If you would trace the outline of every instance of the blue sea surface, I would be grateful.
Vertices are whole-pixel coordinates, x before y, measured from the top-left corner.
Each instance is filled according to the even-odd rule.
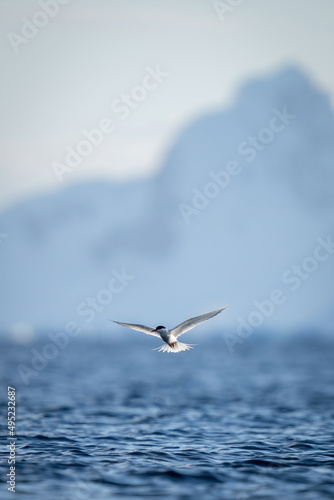
[[[151,349],[157,346],[157,340],[138,333],[138,339],[132,332],[122,341],[102,335],[75,337],[47,363],[46,367],[24,381],[17,370],[20,364],[32,368],[32,348],[41,353],[50,339],[46,336],[28,345],[21,345],[4,339],[0,340],[1,358],[1,412],[7,420],[7,384],[16,388],[16,496],[27,499],[133,499],[137,498],[250,500],[254,499],[315,500],[334,499],[334,339],[314,334],[287,336],[254,334],[229,352],[222,336],[189,335],[198,345],[192,350],[177,354],[160,353]],[[0,499],[15,498],[7,489],[8,455],[6,426],[1,427]]]

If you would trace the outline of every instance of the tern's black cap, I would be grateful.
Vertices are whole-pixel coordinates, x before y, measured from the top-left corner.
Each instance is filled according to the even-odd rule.
[[[165,327],[160,325],[161,326],[157,326],[156,329],[157,330],[161,329],[165,329]]]

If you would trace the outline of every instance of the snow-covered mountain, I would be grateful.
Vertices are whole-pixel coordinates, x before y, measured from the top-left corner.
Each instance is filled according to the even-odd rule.
[[[106,328],[110,317],[119,320],[173,325],[186,318],[229,303],[224,319],[231,329],[239,327],[242,319],[255,326],[292,328],[320,324],[331,315],[333,299],[334,263],[334,185],[334,116],[328,98],[299,70],[288,68],[272,76],[253,81],[242,88],[232,107],[207,114],[191,123],[177,139],[158,175],[154,178],[123,184],[95,182],[75,184],[28,200],[10,208],[0,216],[0,233],[8,235],[0,243],[2,329],[25,323],[41,328],[62,328],[69,320],[93,328]]]

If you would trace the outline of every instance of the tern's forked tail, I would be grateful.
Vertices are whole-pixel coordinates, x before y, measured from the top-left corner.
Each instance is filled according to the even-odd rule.
[[[191,349],[193,347],[192,345],[183,343],[176,341],[173,346],[168,345],[170,344],[165,344],[158,348],[157,348],[153,350],[157,350],[160,352],[165,352],[172,353],[170,352],[176,353]]]

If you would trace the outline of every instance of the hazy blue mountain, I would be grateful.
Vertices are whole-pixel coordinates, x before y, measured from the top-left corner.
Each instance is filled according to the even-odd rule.
[[[188,125],[178,138],[156,178],[121,184],[102,182],[80,183],[32,198],[10,208],[0,216],[0,232],[9,235],[0,245],[2,327],[10,327],[18,323],[27,323],[37,327],[63,327],[69,319],[92,328],[107,328],[109,317],[120,320],[172,325],[186,318],[229,303],[230,307],[218,324],[228,325],[231,330],[257,308],[254,304],[268,298],[274,289],[281,289],[281,300],[263,321],[262,326],[293,328],[305,325],[321,325],[331,317],[334,270],[334,252],[330,244],[330,235],[334,239],[334,117],[329,100],[304,74],[292,67],[271,76],[252,81],[240,90],[232,107],[206,114]],[[121,292],[113,294],[111,302],[99,291],[107,286],[115,271],[133,276]],[[89,297],[100,297],[94,319],[85,300]],[[293,268],[303,263],[304,269]]]

